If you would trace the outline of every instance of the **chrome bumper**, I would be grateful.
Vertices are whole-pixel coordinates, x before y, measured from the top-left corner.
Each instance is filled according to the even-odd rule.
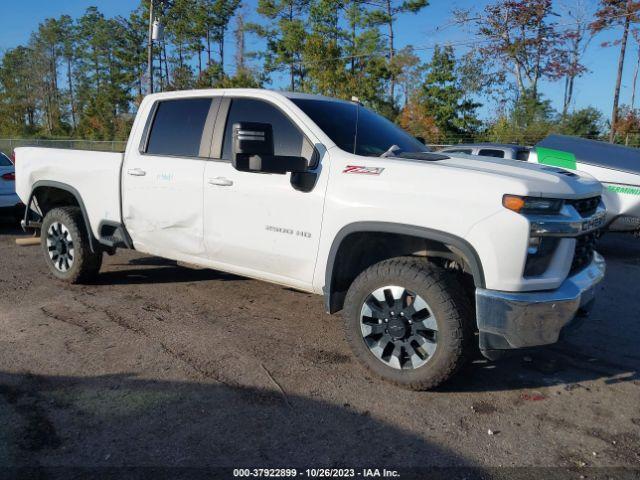
[[[551,291],[525,292],[506,292],[482,289],[476,289],[476,305],[477,321],[480,334],[480,348],[484,351],[531,347],[556,343],[561,331],[576,315],[580,308],[589,309],[595,294],[595,287],[603,279],[605,272],[605,263],[603,257],[594,252],[594,258],[590,265],[575,275],[566,279],[558,289]]]

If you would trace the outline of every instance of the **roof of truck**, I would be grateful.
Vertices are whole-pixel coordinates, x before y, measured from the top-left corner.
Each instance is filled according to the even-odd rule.
[[[156,93],[146,96],[155,99],[161,99],[199,96],[218,95],[224,94],[228,95],[239,94],[273,94],[292,99],[308,99],[341,102],[349,102],[349,100],[339,99],[320,95],[296,92],[274,90],[268,89],[236,88],[228,89],[209,89],[185,90]]]

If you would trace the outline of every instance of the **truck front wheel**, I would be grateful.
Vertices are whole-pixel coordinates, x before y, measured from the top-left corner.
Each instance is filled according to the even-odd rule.
[[[414,390],[423,390],[433,388],[445,381],[463,364],[473,335],[472,324],[472,312],[462,287],[455,276],[423,259],[412,257],[402,257],[383,261],[370,267],[359,275],[350,287],[345,300],[344,319],[346,337],[355,356],[374,373],[386,380]]]
[[[95,277],[99,271],[102,263],[102,251],[92,252],[90,246],[86,229],[80,208],[76,207],[62,207],[53,209],[46,214],[41,229],[41,244],[46,262],[54,276],[70,283],[84,283]]]

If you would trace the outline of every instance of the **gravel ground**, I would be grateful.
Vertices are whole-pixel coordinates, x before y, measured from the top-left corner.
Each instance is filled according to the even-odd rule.
[[[378,381],[353,361],[342,336],[340,316],[325,315],[321,297],[209,270],[190,268],[125,250],[106,258],[102,274],[93,286],[71,286],[54,280],[48,273],[39,247],[17,247],[14,241],[22,233],[8,227],[0,228],[0,466],[186,466],[193,467],[286,466],[414,466],[554,466],[579,475],[593,467],[640,467],[640,240],[621,236],[604,237],[600,250],[608,260],[608,273],[591,318],[564,343],[492,363],[478,360],[436,392],[410,392]]]

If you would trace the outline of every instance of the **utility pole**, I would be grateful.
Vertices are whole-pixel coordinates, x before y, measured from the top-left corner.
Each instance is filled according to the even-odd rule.
[[[148,44],[147,52],[148,56],[148,91],[150,95],[154,91],[153,84],[153,33],[154,11],[154,0],[150,0],[149,15],[149,21]]]

